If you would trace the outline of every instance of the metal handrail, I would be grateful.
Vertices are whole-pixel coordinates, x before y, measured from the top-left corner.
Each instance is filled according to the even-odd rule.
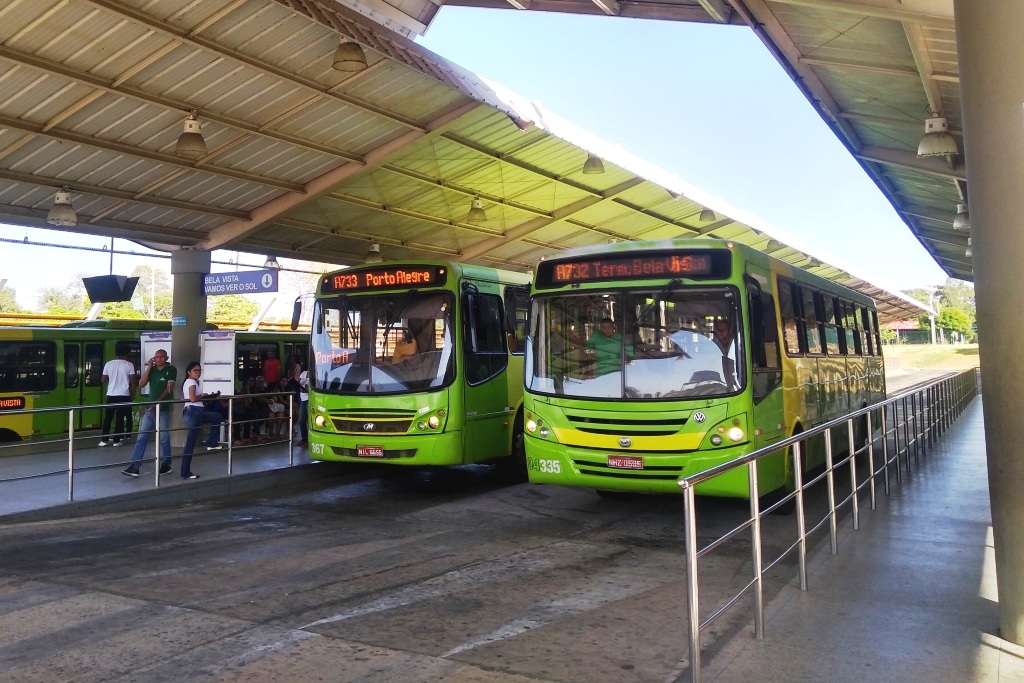
[[[738,602],[741,597],[753,591],[755,639],[764,639],[764,601],[762,579],[765,572],[775,566],[794,551],[798,551],[800,588],[807,591],[807,538],[828,523],[832,556],[838,554],[837,511],[849,503],[854,530],[859,529],[859,495],[867,487],[871,510],[876,508],[876,477],[882,476],[886,496],[891,492],[889,469],[894,465],[897,481],[902,481],[901,464],[908,476],[912,472],[911,453],[916,466],[922,455],[955,420],[978,393],[977,372],[973,369],[932,381],[780,441],[736,459],[680,479],[678,483],[684,495],[687,591],[691,680],[696,683],[701,680],[700,634]],[[750,516],[743,522],[701,548],[697,548],[695,491],[697,485],[743,466],[747,466]],[[700,619],[698,560],[747,530],[751,532],[752,578],[704,620]],[[792,448],[795,489],[762,511],[758,495],[757,460]],[[765,566],[762,556],[761,519],[794,500],[797,517],[797,539]],[[803,482],[803,444],[808,438],[823,435],[825,444],[825,470],[808,482]],[[811,529],[807,529],[803,493],[823,480],[827,482],[828,512]],[[840,501],[835,500],[835,471],[848,464],[851,492]],[[846,424],[847,455],[836,463],[833,458],[832,431]],[[873,414],[879,415],[882,462],[876,469]],[[855,421],[864,417],[867,429],[866,443],[858,448],[855,442]],[[857,458],[865,454],[867,458],[868,473],[864,481],[858,482]],[[894,445],[890,455],[890,434]],[[891,431],[888,413],[892,415]]]
[[[98,465],[76,466],[75,459],[76,443],[82,440],[95,438],[95,432],[85,436],[77,434],[75,412],[93,409],[136,408],[150,408],[155,406],[157,412],[151,437],[155,445],[155,453],[151,458],[144,457],[141,462],[158,462],[164,457],[161,453],[161,442],[160,412],[188,402],[184,398],[161,401],[141,401],[126,403],[25,409],[5,412],[5,416],[53,412],[66,412],[68,416],[68,430],[66,435],[56,438],[24,442],[0,443],[0,463],[5,450],[29,445],[34,446],[67,443],[68,452],[67,467],[59,469],[37,472],[10,477],[0,478],[0,484],[28,480],[57,475],[67,474],[67,502],[74,502],[74,478],[76,473],[124,466],[124,462],[117,461]],[[228,400],[227,415],[221,426],[222,430],[227,427],[226,443],[227,475],[233,475],[234,449],[251,447],[234,445],[233,426],[263,422],[266,418],[234,420],[234,401],[267,394],[240,394],[231,396],[219,397],[215,400]],[[294,417],[295,395],[288,391],[287,421],[288,425],[287,433],[279,439],[251,445],[267,445],[288,441],[288,467],[295,466],[293,431],[295,426]],[[158,468],[154,467],[154,486],[160,486]],[[169,431],[187,431],[188,427],[174,427]],[[200,429],[205,430],[209,426],[204,424]]]

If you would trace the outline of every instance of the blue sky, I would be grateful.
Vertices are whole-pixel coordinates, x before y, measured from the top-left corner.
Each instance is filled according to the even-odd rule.
[[[946,277],[752,32],[742,27],[445,7],[421,42],[424,46],[489,79],[497,81],[610,142],[679,176],[685,181],[796,236],[851,265],[874,282],[901,289],[945,282]],[[21,305],[34,306],[39,287],[65,283],[72,274],[107,274],[110,263],[108,254],[3,244],[4,264],[0,273],[16,291]],[[0,238],[102,246],[110,240],[0,225]],[[168,260],[115,256],[114,273],[129,273],[138,262],[169,266]],[[242,255],[242,262],[261,267],[264,255]],[[118,239],[116,249],[145,249]],[[235,252],[215,252],[214,259],[227,261]]]

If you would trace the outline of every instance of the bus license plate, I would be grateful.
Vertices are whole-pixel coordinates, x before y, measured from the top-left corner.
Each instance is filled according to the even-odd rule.
[[[362,457],[375,457],[380,458],[384,457],[384,449],[380,446],[371,446],[357,445],[357,456]]]
[[[607,466],[611,468],[626,469],[631,469],[642,470],[644,466],[642,457],[632,456],[609,455],[607,458]]]

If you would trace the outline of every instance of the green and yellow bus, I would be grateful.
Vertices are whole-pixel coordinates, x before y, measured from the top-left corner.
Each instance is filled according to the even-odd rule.
[[[418,261],[405,263],[366,264],[323,275],[319,284],[313,309],[309,379],[310,455],[313,459],[337,461],[374,461],[398,465],[460,465],[507,458],[522,441],[523,345],[529,297],[528,275],[456,263]]]
[[[105,385],[101,383],[102,370],[106,362],[123,353],[139,370],[141,349],[140,334],[151,331],[170,331],[170,321],[124,320],[97,320],[57,327],[0,327],[0,442],[26,442],[64,438],[68,432],[68,413],[61,411],[26,413],[22,411],[35,409],[101,405],[105,403]],[[269,350],[274,350],[283,364],[293,354],[304,360],[307,354],[308,335],[290,332],[236,332],[235,337],[235,372],[240,381],[245,375],[259,372]],[[101,427],[102,408],[96,407],[75,411],[75,430],[92,430]],[[175,359],[171,358],[181,373],[186,363]]]
[[[589,487],[605,492],[679,493],[678,479],[746,454],[883,398],[886,391],[877,316],[872,299],[743,245],[716,239],[680,239],[667,241],[624,243],[565,251],[538,264],[533,284],[525,372],[525,449],[530,482]],[[760,495],[794,485],[789,453],[759,460]],[[732,497],[748,496],[747,474],[742,469],[700,485],[699,494]],[[810,470],[824,462],[824,440],[809,447],[805,467]]]

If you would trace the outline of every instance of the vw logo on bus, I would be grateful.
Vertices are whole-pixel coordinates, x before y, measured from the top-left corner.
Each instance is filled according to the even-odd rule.
[[[705,421],[706,417],[703,412],[697,411],[692,416],[694,421],[698,423],[702,423]]]
[[[363,427],[362,427],[364,431],[374,431],[375,429],[375,423],[364,423]]]
[[[627,437],[621,437],[618,442],[619,446],[623,448],[627,448],[631,447],[632,443],[631,439]]]

